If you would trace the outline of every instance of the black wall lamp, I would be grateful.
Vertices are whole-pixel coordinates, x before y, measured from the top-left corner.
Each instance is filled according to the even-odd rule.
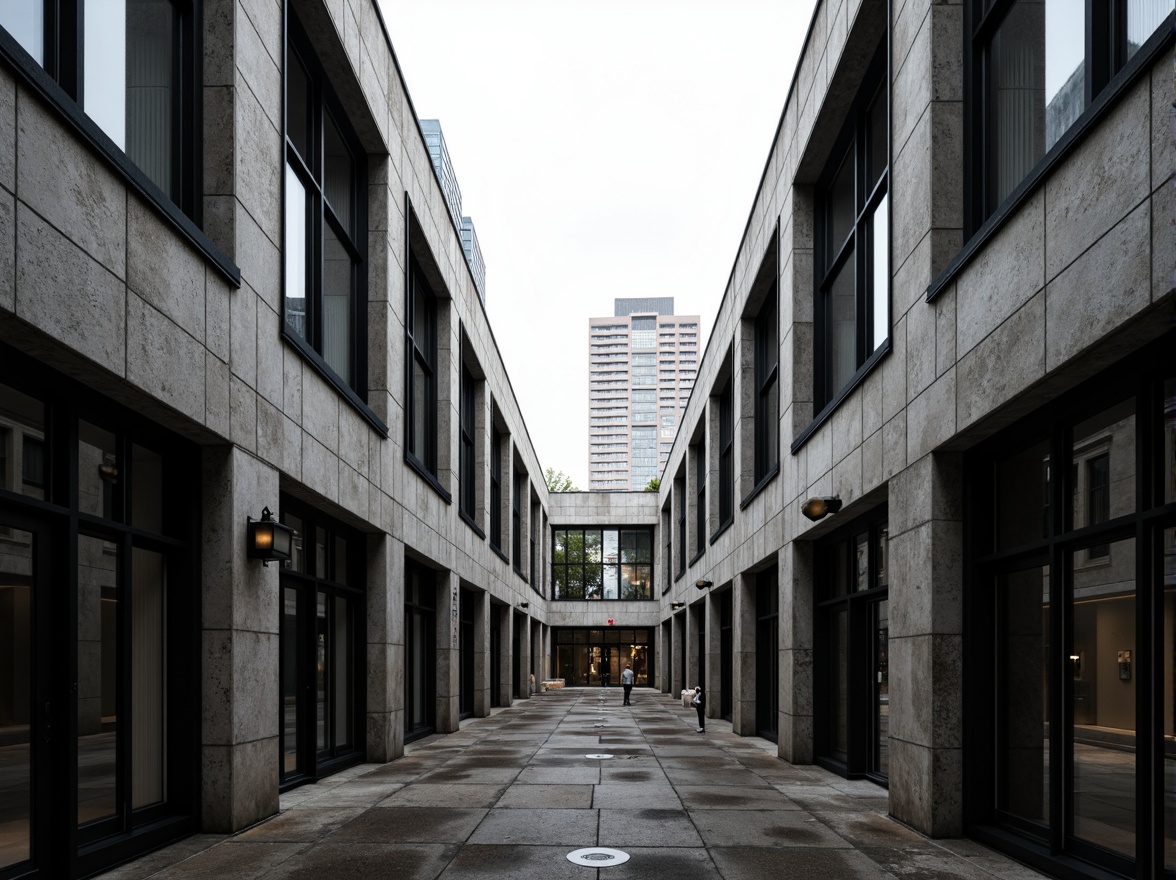
[[[264,507],[259,521],[247,517],[248,531],[247,558],[263,560],[263,566],[267,567],[270,561],[284,562],[291,560],[291,549],[294,529],[275,520],[268,507]]]
[[[676,611],[680,610],[685,607],[685,603],[680,601],[675,601],[671,603],[671,610]]]
[[[713,586],[713,582],[708,580],[703,579],[699,579],[695,585],[700,590],[709,588],[709,587]]]
[[[530,606],[528,602],[521,602],[518,606],[522,609],[526,609]]]
[[[826,496],[822,497],[813,497],[804,502],[801,511],[806,517],[815,522],[823,518],[827,515],[839,512],[842,506],[842,502],[838,496]]]

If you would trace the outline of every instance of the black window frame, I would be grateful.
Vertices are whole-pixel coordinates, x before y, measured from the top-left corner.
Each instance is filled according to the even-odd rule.
[[[491,428],[490,457],[490,521],[489,541],[491,548],[502,555],[502,434],[493,424]]]
[[[678,537],[677,560],[677,570],[675,574],[675,581],[684,575],[687,565],[687,512],[685,475],[675,481],[673,489],[677,504],[677,533]]]
[[[523,570],[522,553],[521,512],[521,498],[524,488],[526,475],[517,466],[512,469],[512,495],[511,500],[512,522],[512,565],[515,573],[526,579],[526,575]]]
[[[813,425],[794,444],[794,451],[815,426],[823,421],[891,349],[893,328],[890,249],[892,238],[892,203],[889,197],[891,109],[889,79],[886,75],[889,41],[883,39],[868,67],[814,193],[815,212],[814,311],[814,364],[813,387],[815,416]],[[843,271],[852,271],[854,298],[854,370],[839,386],[834,387],[831,337],[833,328],[831,290]],[[886,315],[887,336],[875,347],[872,343],[875,303],[879,298],[874,286],[875,246],[872,223],[883,200],[887,211],[884,220],[887,232]],[[844,241],[832,241],[832,211],[829,206],[835,181],[847,161],[853,165],[853,221]],[[885,168],[880,171],[869,192],[865,192],[873,132],[869,112],[878,100],[886,101]]]
[[[649,526],[607,525],[602,526],[573,524],[551,527],[551,547],[552,601],[656,601],[654,586],[656,574],[655,529]],[[599,540],[596,546],[603,550],[605,532],[616,532],[618,557],[615,562],[606,562],[602,555],[600,563],[586,560],[587,535],[591,534]],[[622,569],[626,566],[649,567],[643,595],[622,595]],[[559,587],[570,584],[568,571],[579,569],[579,595],[569,595]],[[604,573],[611,566],[616,569],[616,597],[607,597]],[[600,579],[592,582],[600,589],[589,595],[587,565],[599,569]],[[579,535],[580,558],[573,561],[568,556],[571,539]],[[557,539],[558,534],[566,535],[562,559]],[[643,535],[643,541],[638,542],[636,535]],[[639,558],[631,558],[635,552]],[[648,556],[645,562],[640,556]],[[639,549],[638,543],[645,546]]]
[[[706,533],[706,526],[708,517],[706,484],[708,472],[706,457],[706,442],[700,442],[691,446],[693,453],[695,472],[695,538],[697,546],[697,550],[690,563],[692,564],[704,555],[707,546]]]
[[[302,269],[306,282],[304,305],[305,336],[292,328],[293,314],[288,310],[289,284],[285,254],[282,267],[281,337],[354,406],[366,420],[386,437],[388,429],[368,405],[367,155],[333,87],[329,77],[295,13],[287,9],[284,70],[300,67],[308,78],[308,121],[311,156],[301,156],[289,127],[289,74],[283,76],[283,146],[282,181],[283,251],[290,206],[286,175],[294,173],[306,194],[305,238],[306,262]],[[349,358],[346,376],[329,364],[323,352],[325,245],[327,228],[351,260],[351,308],[347,323]],[[352,161],[349,192],[351,217],[338,217],[325,193],[326,163],[325,133],[330,126],[337,132]]]
[[[433,481],[437,480],[438,462],[437,410],[438,403],[437,352],[437,298],[416,257],[410,257],[408,272],[409,284],[406,293],[406,316],[405,327],[406,349],[405,400],[405,459]],[[413,370],[418,364],[424,373],[426,401],[424,411],[425,423],[422,441],[425,449],[416,450],[416,390],[413,380]],[[424,310],[424,339],[416,339],[418,299]]]
[[[179,11],[177,107],[173,109],[173,161],[178,177],[176,201],[131,160],[127,153],[83,110],[81,41],[84,31],[80,0],[44,0],[45,64],[41,64],[6,30],[0,26],[0,56],[9,66],[15,77],[47,103],[59,117],[136,195],[145,200],[161,219],[210,261],[211,267],[234,288],[241,286],[240,268],[203,230],[203,5],[192,0],[172,0]]]
[[[459,464],[459,515],[481,537],[485,537],[477,521],[477,476],[475,440],[476,432],[476,392],[478,384],[463,353],[460,378],[459,401],[459,431],[460,441]]]

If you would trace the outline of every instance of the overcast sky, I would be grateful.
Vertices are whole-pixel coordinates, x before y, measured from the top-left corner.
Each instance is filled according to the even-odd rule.
[[[379,0],[417,114],[440,120],[462,195],[463,213],[473,218],[486,265],[487,312],[541,466],[564,470],[581,489],[588,485],[588,317],[612,315],[616,297],[673,296],[676,314],[699,314],[704,345],[728,279],[814,6],[807,0]]]

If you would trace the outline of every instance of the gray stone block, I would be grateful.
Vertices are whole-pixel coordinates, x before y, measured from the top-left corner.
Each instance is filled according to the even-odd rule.
[[[1041,291],[960,359],[958,367],[958,385],[968,393],[958,395],[958,428],[963,429],[988,415],[1042,378],[1045,371],[1045,291]]]
[[[158,399],[199,423],[204,421],[206,413],[205,388],[205,350],[201,344],[172,321],[133,293],[128,293],[126,315],[126,378]]]

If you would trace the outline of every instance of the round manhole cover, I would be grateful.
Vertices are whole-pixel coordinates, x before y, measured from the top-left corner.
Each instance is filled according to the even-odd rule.
[[[586,758],[593,759],[610,759],[614,757],[612,754],[607,754],[599,753],[597,754],[589,754],[585,755]]]
[[[630,856],[623,851],[607,848],[586,848],[571,852],[566,856],[567,860],[575,864],[588,867],[606,867],[623,864],[629,860]]]

